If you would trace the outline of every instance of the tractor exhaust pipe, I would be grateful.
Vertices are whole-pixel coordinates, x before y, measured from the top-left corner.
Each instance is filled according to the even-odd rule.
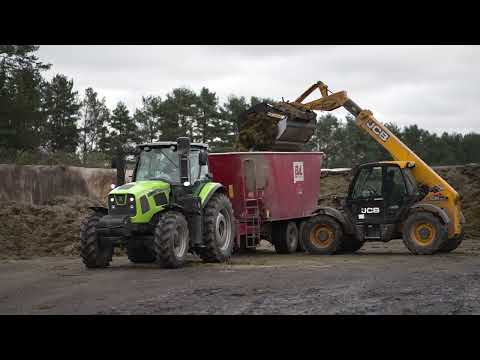
[[[189,162],[190,146],[190,139],[187,137],[179,137],[177,140],[177,151],[179,158],[180,180],[180,184],[190,183],[190,166]]]

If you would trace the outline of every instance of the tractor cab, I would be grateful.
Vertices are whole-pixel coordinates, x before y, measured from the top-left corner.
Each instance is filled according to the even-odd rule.
[[[410,208],[418,200],[418,188],[415,179],[411,173],[411,169],[416,165],[412,162],[400,161],[388,161],[363,164],[358,167],[356,171],[344,204],[344,209],[364,240],[374,240],[389,241],[396,228],[396,224],[400,223]]]
[[[133,182],[158,180],[163,181],[171,185],[185,185],[180,183],[182,178],[186,179],[188,176],[188,182],[193,185],[198,181],[209,180],[207,144],[195,143],[190,144],[190,150],[185,156],[184,162],[179,161],[179,155],[182,150],[178,151],[179,146],[177,142],[158,142],[156,143],[144,144],[138,145],[137,160],[132,179]],[[181,177],[180,169],[183,163],[185,173]]]

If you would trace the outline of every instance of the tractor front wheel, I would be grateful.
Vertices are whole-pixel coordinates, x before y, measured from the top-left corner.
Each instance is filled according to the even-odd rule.
[[[173,211],[167,211],[160,219],[155,229],[154,236],[154,251],[156,259],[156,263],[163,268],[178,268],[184,265],[186,261],[186,257],[189,249],[189,237],[188,224],[183,214]]]
[[[113,255],[113,247],[104,245],[100,243],[96,229],[96,225],[104,215],[103,213],[95,212],[84,219],[81,224],[80,229],[80,254],[83,262],[87,268],[100,268],[109,266]]]
[[[233,209],[228,197],[222,193],[218,193],[213,195],[205,207],[204,212],[204,230],[203,234],[204,246],[195,251],[201,257],[204,262],[223,262],[231,257],[233,250],[235,234],[235,225]]]

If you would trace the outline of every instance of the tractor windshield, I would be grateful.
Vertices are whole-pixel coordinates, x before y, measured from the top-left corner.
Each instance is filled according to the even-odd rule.
[[[160,180],[172,183],[178,183],[180,180],[178,160],[178,156],[176,150],[173,148],[151,148],[149,151],[145,150],[141,152],[135,178],[136,181],[149,180]],[[191,150],[190,157],[190,170],[192,183],[200,177],[200,172],[198,160],[198,155],[199,151]]]

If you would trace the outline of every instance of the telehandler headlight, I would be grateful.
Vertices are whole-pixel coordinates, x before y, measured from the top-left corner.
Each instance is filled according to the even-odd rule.
[[[115,198],[113,197],[114,196],[110,197],[110,202],[114,203],[115,202]]]
[[[134,200],[134,197],[130,197],[129,200],[130,202],[134,202],[135,198]]]

